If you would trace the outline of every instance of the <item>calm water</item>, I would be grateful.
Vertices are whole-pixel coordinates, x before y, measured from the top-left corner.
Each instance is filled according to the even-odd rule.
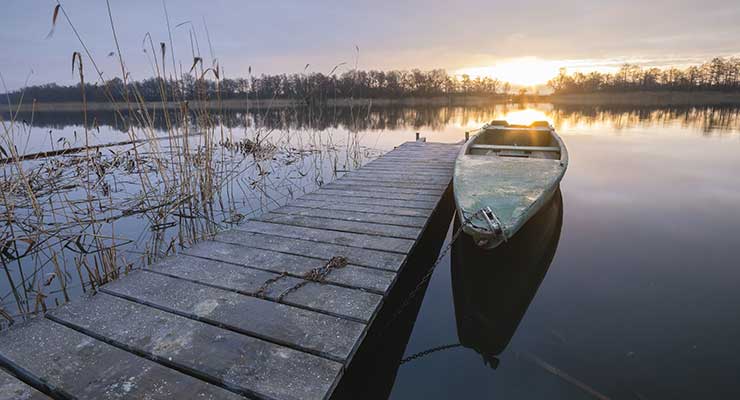
[[[327,148],[344,148],[358,144],[361,151],[371,156],[413,138],[417,131],[431,141],[456,142],[468,131],[493,118],[521,122],[543,119],[552,121],[568,146],[571,162],[561,186],[562,196],[511,247],[482,258],[457,245],[434,272],[410,334],[394,339],[407,344],[404,352],[381,367],[392,372],[404,357],[446,344],[454,346],[405,363],[387,378],[391,398],[532,398],[588,399],[600,397],[633,399],[714,398],[740,398],[740,263],[740,111],[730,108],[637,109],[559,108],[544,104],[522,107],[334,109],[311,114],[295,110],[245,112],[221,121],[224,126],[246,136],[255,129],[275,130],[277,138],[318,143]],[[62,136],[73,142],[81,120],[73,114],[37,114],[27,152],[45,150]],[[100,128],[98,142],[112,141],[121,136],[113,116],[95,115]],[[120,225],[119,234],[137,238],[145,228],[145,221],[132,219]],[[268,203],[259,212],[277,205]]]
[[[625,114],[603,115],[588,121],[569,119],[569,113],[551,113],[547,107],[539,109],[555,120],[570,152],[571,163],[561,186],[563,216],[553,262],[531,267],[532,258],[552,245],[547,223],[520,254],[494,254],[487,259],[464,257],[451,264],[448,256],[434,273],[405,352],[406,356],[442,345],[462,343],[468,346],[438,352],[400,365],[391,398],[538,398],[586,399],[600,396],[629,399],[740,398],[740,291],[740,138],[737,124],[706,124],[708,119],[656,118],[656,112],[644,112],[645,119]],[[498,368],[491,368],[475,348],[510,340],[498,356]],[[525,291],[531,291],[532,299],[515,331],[516,323]],[[488,324],[465,323],[470,314]],[[505,272],[486,273],[485,268],[506,268]],[[464,307],[466,295],[476,300]],[[538,289],[539,272],[545,274]],[[537,114],[529,109],[519,115]]]

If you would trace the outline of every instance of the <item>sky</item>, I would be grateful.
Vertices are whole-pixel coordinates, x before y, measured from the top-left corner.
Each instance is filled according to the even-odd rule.
[[[639,0],[612,1],[590,0],[524,0],[508,2],[489,0],[397,0],[393,1],[251,0],[167,0],[176,60],[188,70],[193,61],[189,34],[192,30],[204,60],[211,60],[208,40],[227,77],[247,76],[251,66],[252,74],[306,72],[330,72],[338,63],[342,69],[424,69],[443,68],[452,73],[486,75],[523,84],[545,81],[562,66],[571,71],[612,71],[625,62],[659,66],[696,64],[715,56],[740,55],[740,0],[671,1]],[[84,50],[66,20],[60,15],[52,36],[48,38],[55,0],[4,0],[0,17],[0,39],[3,49],[0,59],[0,72],[8,89],[50,82],[69,84],[77,81],[71,70],[72,52]],[[109,0],[122,55],[133,79],[152,77],[151,48],[145,53],[141,42],[149,32],[158,51],[159,42],[169,42],[163,3],[158,0]],[[106,79],[121,75],[105,0],[62,0],[62,5]]]

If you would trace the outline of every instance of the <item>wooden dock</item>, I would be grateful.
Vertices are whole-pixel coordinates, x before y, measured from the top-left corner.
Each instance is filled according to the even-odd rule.
[[[74,301],[42,317],[14,326],[0,335],[0,399],[240,399],[327,399],[331,396],[380,313],[403,273],[433,219],[450,222],[450,209],[441,207],[443,196],[448,197],[457,145],[409,142],[314,192],[182,252],[102,287],[97,295]]]

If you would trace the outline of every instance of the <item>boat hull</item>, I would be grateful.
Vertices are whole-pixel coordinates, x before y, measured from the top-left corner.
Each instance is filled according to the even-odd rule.
[[[470,236],[477,245],[484,249],[493,249],[509,239],[551,199],[558,188],[568,164],[567,148],[552,128],[507,128],[483,129],[466,143],[456,160],[453,187],[458,219],[465,234]]]

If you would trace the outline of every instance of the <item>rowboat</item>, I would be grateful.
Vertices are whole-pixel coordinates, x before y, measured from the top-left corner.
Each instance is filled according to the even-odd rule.
[[[478,246],[484,249],[493,249],[514,236],[519,230],[555,193],[568,165],[568,153],[563,141],[548,122],[540,121],[527,125],[511,125],[504,121],[494,121],[481,127],[465,144],[456,159],[453,181],[454,196],[459,220],[463,232],[471,237]]]
[[[466,234],[453,243],[451,251],[451,280],[457,331],[460,344],[479,353],[487,365],[494,367],[498,364],[497,358],[508,346],[547,272],[558,248],[563,218],[563,203],[561,193],[557,190],[552,199],[543,206],[537,214],[530,219],[512,239],[492,250],[484,250],[476,246]]]

